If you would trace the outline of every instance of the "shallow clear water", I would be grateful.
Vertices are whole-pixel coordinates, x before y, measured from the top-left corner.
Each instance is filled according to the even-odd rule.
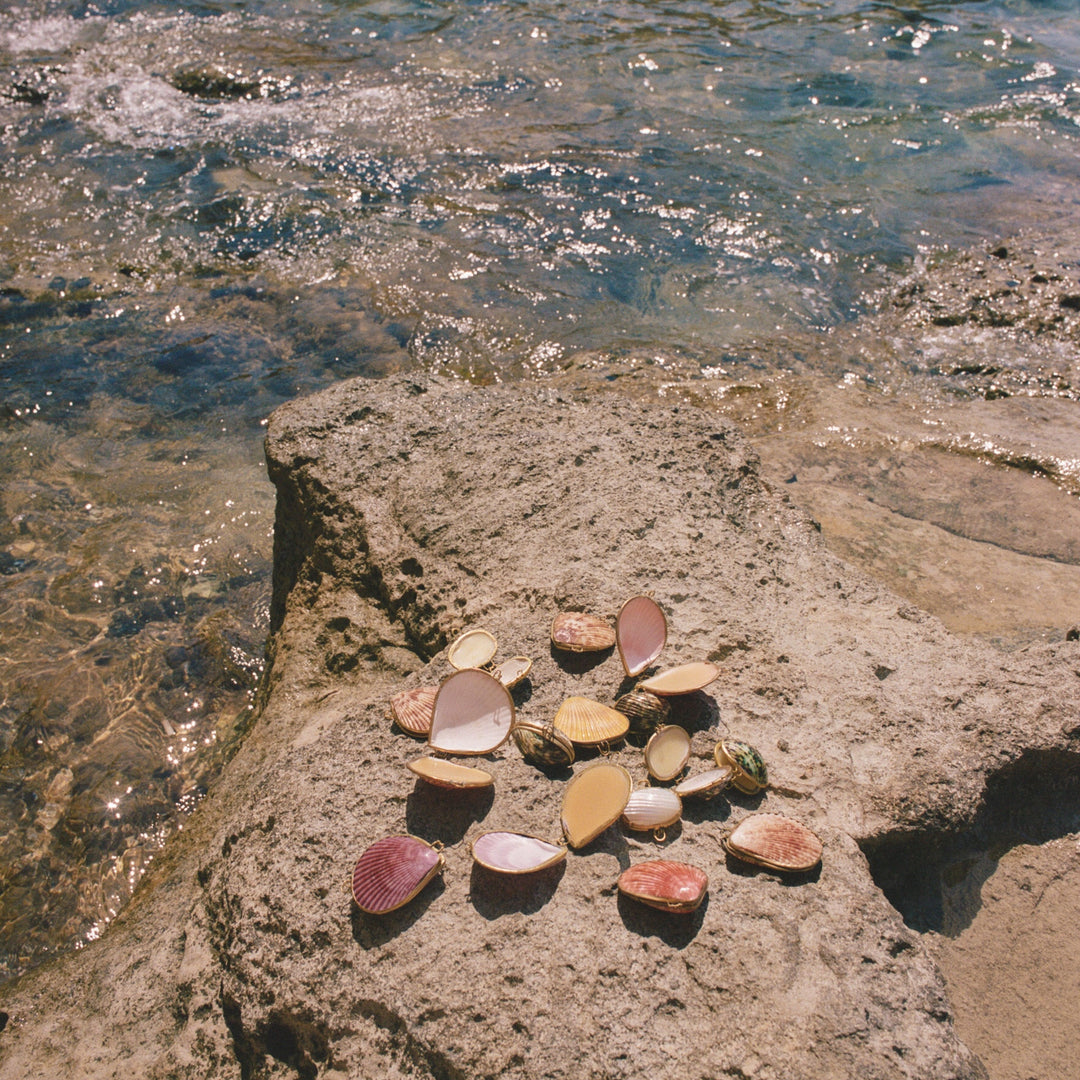
[[[263,422],[277,404],[343,377],[422,367],[485,380],[549,378],[568,367],[643,376],[652,393],[682,379],[712,385],[718,409],[749,393],[745,423],[792,401],[791,366],[840,388],[818,412],[846,441],[868,405],[848,402],[849,374],[894,394],[889,408],[920,413],[935,393],[956,394],[955,379],[904,353],[803,346],[854,321],[871,295],[929,255],[1072,217],[1080,190],[1080,16],[1071,2],[610,2],[297,2],[25,4],[0,9],[0,469],[0,625],[5,639],[0,726],[0,978],[102,932],[166,837],[180,826],[244,729],[266,630],[273,498],[260,460]]]

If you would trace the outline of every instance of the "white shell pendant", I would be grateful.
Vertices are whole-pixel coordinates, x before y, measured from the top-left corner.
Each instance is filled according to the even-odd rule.
[[[504,874],[524,874],[536,872],[560,863],[566,857],[566,848],[528,835],[510,832],[489,832],[478,836],[472,843],[473,860],[488,870]]]
[[[633,678],[649,667],[662,651],[667,639],[667,624],[663,611],[655,601],[646,596],[635,596],[625,602],[619,612],[616,623],[616,639],[619,653],[626,673]]]
[[[450,676],[442,683],[435,700],[431,729],[428,736],[428,744],[433,749],[447,754],[482,755],[497,749],[508,738],[515,715],[513,701],[506,687],[488,673],[475,669],[465,669]]]
[[[682,816],[682,803],[678,795],[672,789],[651,787],[633,791],[622,813],[622,819],[629,828],[642,831],[663,829],[676,823]]]

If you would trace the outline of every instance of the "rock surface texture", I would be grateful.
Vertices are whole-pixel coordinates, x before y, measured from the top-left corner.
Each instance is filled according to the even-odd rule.
[[[939,623],[859,576],[825,551],[811,518],[761,481],[756,459],[734,428],[701,410],[535,386],[477,388],[427,377],[351,382],[278,411],[266,447],[278,494],[271,664],[259,723],[160,867],[102,941],[27,976],[1,996],[0,1077],[512,1077],[819,1078],[984,1077],[983,1066],[956,1037],[944,984],[915,927],[935,924],[940,865],[974,839],[1064,830],[1080,767],[1080,644],[1073,640],[1009,655],[949,635]],[[762,751],[773,783],[766,793],[691,804],[663,842],[616,825],[541,875],[501,879],[472,866],[469,844],[480,832],[503,828],[557,840],[563,790],[596,752],[583,752],[572,769],[545,772],[524,761],[512,742],[470,763],[495,775],[493,790],[459,794],[424,784],[405,768],[427,748],[391,725],[389,697],[449,675],[444,649],[463,627],[481,624],[499,639],[498,659],[525,653],[535,667],[513,694],[519,716],[547,721],[570,694],[610,703],[630,687],[615,650],[583,657],[552,650],[547,633],[557,611],[580,608],[613,620],[622,600],[648,591],[666,611],[670,636],[660,666],[709,659],[722,673],[705,692],[675,702],[676,718],[693,730],[692,772],[708,769],[719,737],[743,739]],[[355,860],[374,840],[402,832],[444,845],[445,871],[413,901],[387,916],[366,916],[353,905],[347,887]],[[790,878],[725,856],[723,834],[756,809],[784,813],[815,829],[825,845],[820,869]],[[614,882],[628,865],[659,857],[693,863],[709,875],[708,898],[694,915],[672,916],[619,896]],[[644,784],[642,749],[625,743],[610,754]]]

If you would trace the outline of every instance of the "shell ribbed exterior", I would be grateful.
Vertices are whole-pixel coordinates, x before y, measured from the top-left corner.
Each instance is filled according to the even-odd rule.
[[[352,881],[352,894],[359,908],[371,914],[382,914],[393,910],[405,904],[434,876],[443,863],[440,853],[423,842],[408,836],[391,836],[378,841],[367,849],[355,866]]]
[[[585,745],[596,745],[622,738],[629,730],[629,720],[624,714],[613,708],[583,697],[569,697],[560,707],[554,719],[554,726],[576,744]]]
[[[561,732],[539,730],[530,724],[518,723],[512,730],[512,737],[524,757],[535,764],[556,768],[568,766],[573,763],[575,756],[572,742]]]
[[[616,642],[615,630],[604,619],[582,612],[563,612],[555,617],[551,630],[551,640],[556,647],[567,651],[582,652],[601,651],[612,647]]]
[[[809,828],[781,814],[754,814],[739,824],[727,838],[727,848],[738,857],[770,868],[795,872],[810,870],[820,862],[824,850],[821,841]]]
[[[653,860],[630,867],[621,874],[617,882],[620,892],[660,909],[686,913],[696,910],[704,897],[708,885],[707,875],[699,869],[688,864],[667,860]]]
[[[391,701],[391,711],[398,726],[407,732],[424,738],[430,730],[438,687],[423,686],[404,691],[396,695]]]
[[[630,733],[640,736],[649,736],[660,726],[670,723],[671,705],[662,698],[647,691],[636,688],[618,699],[614,707],[628,717]]]
[[[623,811],[622,818],[631,829],[644,830],[666,827],[678,821],[682,813],[682,803],[678,795],[672,790],[664,788],[643,788],[635,791],[631,794]]]

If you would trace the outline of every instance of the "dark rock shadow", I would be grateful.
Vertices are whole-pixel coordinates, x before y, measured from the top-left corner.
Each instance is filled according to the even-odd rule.
[[[445,890],[446,886],[440,874],[425,886],[419,894],[402,907],[382,915],[375,915],[362,911],[351,897],[349,902],[351,927],[353,939],[365,949],[375,948],[383,945],[413,925]]]
[[[606,661],[614,650],[614,645],[597,652],[575,652],[559,649],[552,644],[549,648],[550,655],[557,665],[568,674],[577,675],[587,673]]]
[[[697,691],[687,694],[675,695],[667,698],[672,712],[672,722],[682,727],[691,734],[697,731],[704,731],[718,728],[720,721],[720,709],[715,699],[703,691]]]
[[[702,903],[693,913],[683,914],[662,911],[618,893],[618,910],[624,924],[628,930],[643,937],[658,937],[672,948],[683,949],[691,943],[701,928],[709,903],[708,892]]]
[[[494,799],[494,786],[475,789],[453,789],[440,787],[418,779],[406,802],[406,825],[409,833],[432,844],[439,842],[447,846],[459,843],[471,825],[483,819],[490,810]]]
[[[534,914],[551,900],[566,870],[566,859],[556,865],[537,872],[511,875],[494,872],[474,862],[470,882],[470,900],[479,914],[490,921],[511,913]]]
[[[530,677],[527,677],[510,690],[515,709],[519,708],[530,700],[532,696],[533,690],[532,682]]]
[[[726,821],[730,816],[732,807],[727,798],[721,793],[710,799],[695,798],[691,799],[685,799],[683,803],[683,819],[699,825],[706,821]]]
[[[731,803],[752,811],[758,811],[767,794],[767,788],[751,794],[743,792],[729,784],[725,792],[727,798]]]
[[[579,848],[570,848],[570,854],[584,856],[603,851],[617,858],[620,872],[628,868],[631,862],[629,848],[626,837],[618,828],[617,823],[603,831],[598,837]]]

